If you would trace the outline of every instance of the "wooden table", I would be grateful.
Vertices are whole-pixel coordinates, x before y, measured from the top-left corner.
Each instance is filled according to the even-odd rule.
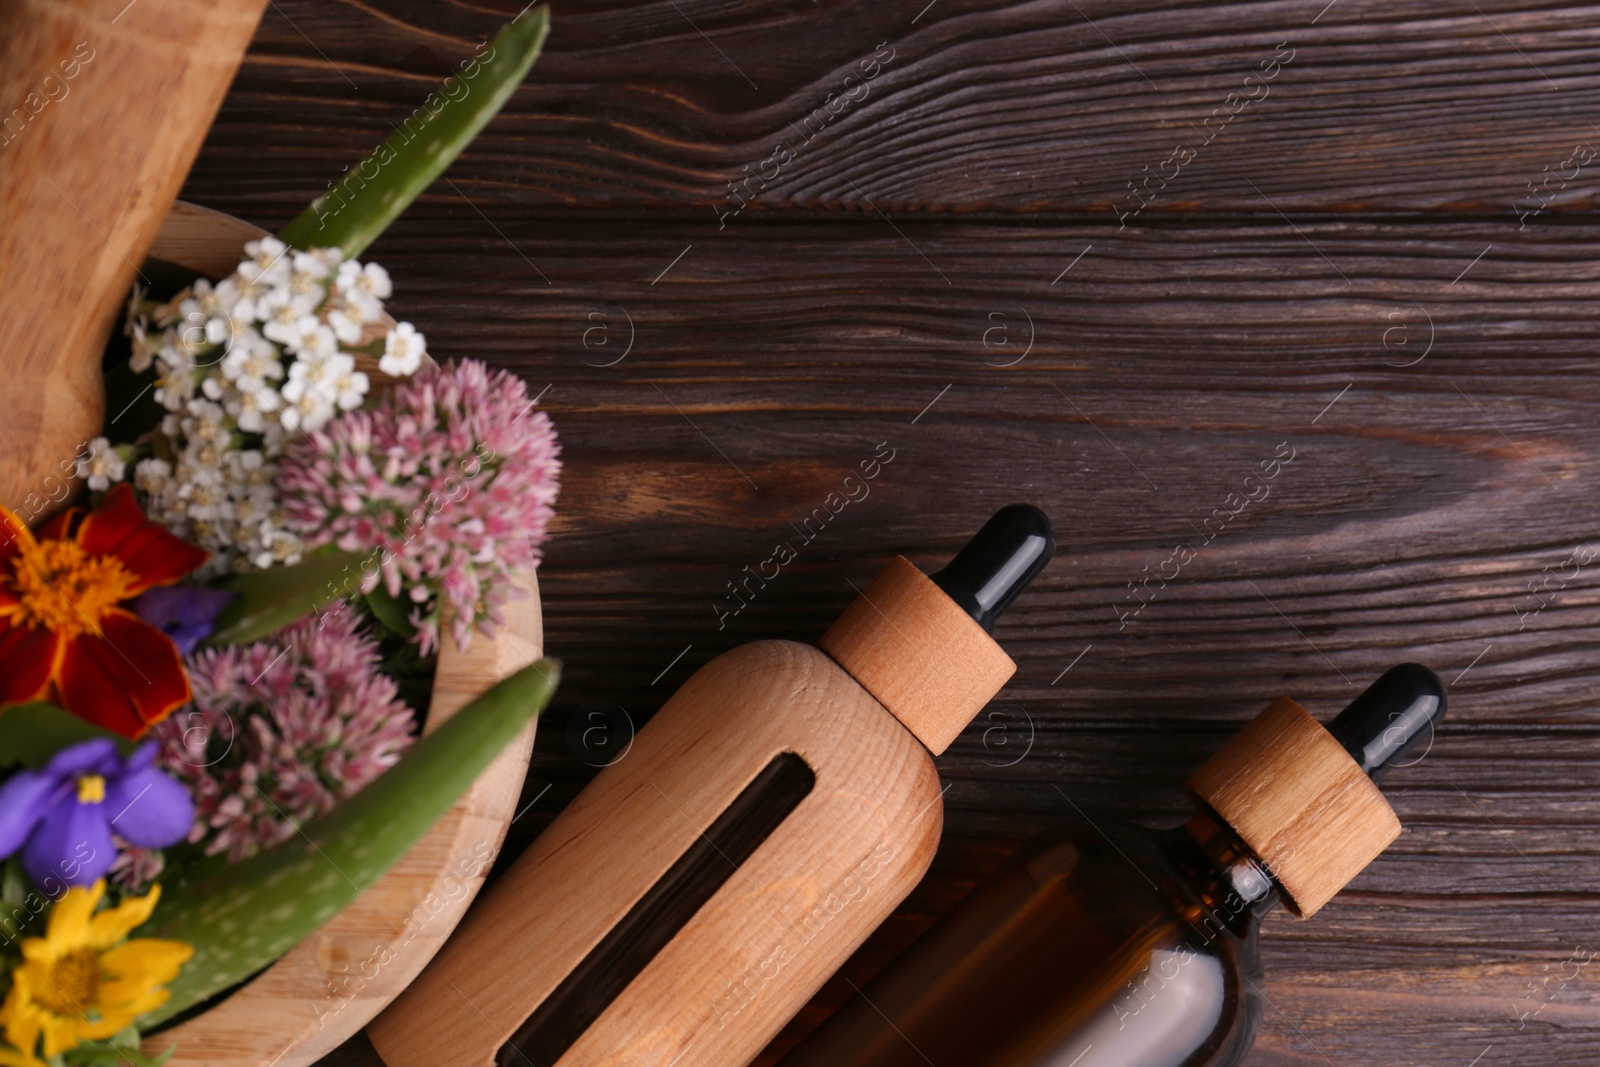
[[[998,628],[1020,671],[989,712],[939,762],[949,786],[947,837],[929,879],[844,971],[861,984],[1027,836],[1070,806],[1159,825],[1182,819],[1184,777],[1275,693],[1291,693],[1326,718],[1392,662],[1420,659],[1452,682],[1451,727],[1421,762],[1389,780],[1407,834],[1313,922],[1275,916],[1265,927],[1268,1015],[1253,1065],[1594,1065],[1600,1058],[1600,968],[1564,963],[1600,948],[1600,714],[1592,694],[1600,632],[1600,382],[1591,371],[1600,280],[1600,6],[1363,0],[1121,5],[1092,0],[783,3],[639,0],[556,10],[549,48],[528,84],[442,182],[372,250],[397,278],[394,312],[420,324],[436,356],[478,356],[524,374],[556,421],[567,451],[561,511],[542,574],[551,651],[567,660],[564,689],[541,737],[517,839],[525,844],[581,787],[604,756],[583,746],[585,725],[641,723],[691,671],[733,645],[768,636],[813,639],[895,550],[931,568],[1000,504],[1031,500],[1055,516],[1063,544],[1056,562]],[[278,226],[402,120],[443,74],[521,4],[275,0],[184,194],[204,204]],[[884,441],[895,456],[867,500],[850,506],[742,613],[718,621],[728,588]],[[1157,570],[1221,508],[1227,521],[1175,578],[1132,589]],[[1261,498],[1234,512],[1247,476],[1285,441],[1296,457]],[[850,992],[835,980],[773,1046],[786,1049]]]

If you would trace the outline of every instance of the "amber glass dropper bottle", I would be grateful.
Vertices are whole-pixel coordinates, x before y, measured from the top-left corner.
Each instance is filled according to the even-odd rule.
[[[1196,773],[1187,784],[1199,810],[1185,825],[1163,833],[1106,821],[1076,822],[1043,833],[1016,854],[782,1062],[782,1067],[1081,1067],[1227,1067],[1241,1061],[1254,1043],[1262,1012],[1258,932],[1262,917],[1280,903],[1302,918],[1312,915],[1399,835],[1400,825],[1375,783],[1427,745],[1446,708],[1445,687],[1433,672],[1415,663],[1390,669],[1324,728],[1294,701],[1279,697]]]

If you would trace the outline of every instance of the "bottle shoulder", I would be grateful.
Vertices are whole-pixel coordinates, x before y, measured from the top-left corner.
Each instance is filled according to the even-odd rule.
[[[918,855],[919,873],[930,861],[942,828],[941,788],[932,755],[892,713],[819,648],[792,641],[764,639],[723,652],[696,671],[640,732],[639,740],[655,749],[662,735],[673,735],[696,747],[728,747],[717,739],[738,738],[737,748],[772,755],[790,751],[805,760],[816,776],[815,791],[854,809],[882,829],[883,836],[903,842]]]

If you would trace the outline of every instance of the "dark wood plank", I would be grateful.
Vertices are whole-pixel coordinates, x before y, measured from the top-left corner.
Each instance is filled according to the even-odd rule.
[[[1389,663],[1418,658],[1454,681],[1450,725],[1423,761],[1390,779],[1407,834],[1313,922],[1274,917],[1264,931],[1270,1009],[1252,1067],[1336,1064],[1591,1066],[1600,1059],[1600,989],[1592,966],[1536,1001],[1531,991],[1580,945],[1600,949],[1600,725],[1591,664],[1600,639],[1599,382],[1591,372],[1600,251],[1589,162],[1521,229],[1513,203],[1582,144],[1600,146],[1594,5],[1481,2],[1450,12],[1417,3],[1111,5],[1070,0],[806,5],[644,1],[557,7],[550,50],[529,84],[441,184],[372,251],[397,277],[396,313],[420,325],[438,356],[479,356],[523,374],[555,418],[566,448],[565,490],[542,578],[551,649],[568,663],[563,689],[543,728],[509,855],[528,843],[596,772],[580,728],[608,715],[619,745],[694,669],[733,645],[770,636],[813,640],[893,551],[931,567],[999,504],[1031,499],[1055,515],[1061,556],[998,631],[1020,665],[1016,680],[939,762],[950,786],[945,841],[929,877],[760,1060],[768,1064],[951,906],[1019,842],[1071,808],[1160,827],[1184,817],[1183,778],[1271,696],[1286,691],[1327,717]],[[283,221],[413,108],[440,75],[520,3],[280,3],[273,6],[188,187],[189,196],[269,226]],[[746,608],[718,625],[727,583],[772,552],[880,442],[895,450],[868,499],[846,509]],[[842,111],[724,228],[729,182],[766,159],[882,40],[895,49],[863,100]],[[1128,182],[1156,169],[1285,40],[1295,58],[1122,230]],[[1297,458],[1138,611],[1131,586],[1159,568],[1283,441]],[[328,1062],[376,1063],[359,1037]]]
[[[428,201],[442,204],[466,195],[490,212],[671,214],[712,220],[750,199],[736,226],[777,214],[871,219],[875,207],[905,213],[1057,213],[1112,220],[1150,201],[1132,223],[1199,214],[1480,212],[1509,218],[1539,205],[1527,185],[1537,183],[1550,213],[1594,207],[1594,152],[1571,163],[1576,145],[1600,150],[1600,78],[1591,59],[1600,37],[1600,9],[1591,4],[1488,0],[1449,11],[1421,1],[1301,0],[1260,3],[1111,4],[1098,0],[787,3],[639,0],[601,5],[555,4],[552,39],[529,84]],[[236,212],[266,212],[263,222],[282,223],[411,112],[439,78],[521,4],[507,0],[388,3],[285,1],[272,6],[189,186],[190,195]],[[728,184],[759,176],[734,196]]]
[[[735,644],[766,637],[813,638],[893,550],[931,567],[997,504],[1029,498],[1055,514],[1065,543],[1058,561],[998,631],[1021,666],[1016,680],[940,762],[950,783],[947,841],[930,877],[843,974],[864,982],[1032,831],[1071,812],[1056,787],[1095,815],[1165,826],[1184,817],[1183,778],[1272,695],[1288,691],[1327,717],[1389,663],[1415,657],[1456,679],[1451,726],[1422,763],[1391,779],[1408,834],[1315,922],[1271,921],[1265,951],[1274,1005],[1254,1064],[1388,1062],[1461,1066],[1492,1043],[1505,1062],[1590,1063],[1600,1048],[1600,1001],[1587,971],[1534,1020],[1528,990],[1579,945],[1600,941],[1592,913],[1600,885],[1600,734],[1589,665],[1600,627],[1597,569],[1563,563],[1600,541],[1585,491],[1596,475],[1600,386],[1580,354],[1593,328],[1600,226],[1568,224],[1534,236],[1499,223],[1193,226],[1120,236],[1113,227],[948,225],[748,227],[702,243],[696,225],[505,220],[497,233],[468,210],[402,223],[376,251],[401,281],[395,309],[425,325],[438,355],[478,355],[523,373],[555,418],[567,451],[566,490],[543,578],[551,648],[568,660],[563,690],[542,734],[511,852],[531,839],[594,773],[568,725],[609,708],[637,727],[696,666]],[[750,606],[718,630],[718,594],[816,507],[843,474],[886,440],[896,452],[866,501],[843,512]],[[1129,582],[1156,568],[1284,440],[1298,451],[1265,500],[1246,509],[1125,627]],[[849,991],[838,980],[774,1047],[790,1044]],[[1549,579],[1543,608],[1527,586]],[[1095,247],[1052,286],[1079,249]]]

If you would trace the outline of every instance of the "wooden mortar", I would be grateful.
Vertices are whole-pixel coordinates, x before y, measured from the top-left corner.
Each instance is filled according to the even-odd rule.
[[[109,333],[222,101],[266,5],[264,0],[9,0],[0,6],[0,236],[0,361],[5,371],[7,417],[0,421],[0,501],[33,523],[65,501],[76,454],[101,431],[105,413],[100,361]]]

